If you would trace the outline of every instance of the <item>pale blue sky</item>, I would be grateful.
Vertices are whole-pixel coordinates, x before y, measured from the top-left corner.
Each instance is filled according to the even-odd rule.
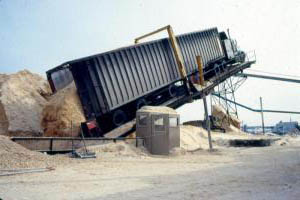
[[[132,44],[135,37],[169,24],[173,26],[175,34],[187,32],[216,26],[220,31],[230,27],[232,37],[236,38],[241,48],[246,51],[255,49],[257,56],[257,65],[253,66],[253,69],[300,76],[300,34],[299,19],[300,1],[294,0],[287,1],[259,0],[245,0],[241,1],[235,0],[192,0],[186,1],[172,0],[168,1],[156,0],[147,1],[137,0],[120,1],[114,0],[91,0],[87,1],[71,0],[0,0],[0,73],[11,73],[25,68],[37,73],[44,75],[45,71],[69,60]],[[299,98],[300,85],[255,79],[248,79],[237,93],[237,101],[256,108],[259,106],[259,96],[263,96],[266,109],[300,110]],[[193,109],[188,105],[180,109],[183,119],[197,119],[200,114],[202,118],[202,106],[199,113],[194,113],[197,103],[192,105]],[[241,118],[251,124],[259,123],[259,115],[239,109]],[[281,119],[289,121],[290,115],[273,115],[266,115],[266,123],[275,123]],[[300,116],[291,117],[300,121]],[[157,37],[167,36],[162,34]]]
[[[252,23],[246,26],[242,22],[249,17],[253,19],[254,17],[250,15],[244,15],[242,11],[245,9],[243,4],[228,1],[225,6],[223,1],[162,1],[158,0],[144,1],[134,0],[126,1],[118,0],[97,1],[61,0],[2,0],[0,3],[0,25],[1,29],[0,36],[1,40],[0,55],[0,62],[1,72],[14,72],[23,68],[28,68],[35,72],[42,73],[48,69],[57,65],[67,60],[101,52],[122,46],[132,44],[134,38],[144,33],[165,25],[170,24],[174,27],[175,33],[181,33],[216,26],[222,29],[230,27],[232,31],[242,37],[254,28]],[[242,32],[239,30],[245,28]]]

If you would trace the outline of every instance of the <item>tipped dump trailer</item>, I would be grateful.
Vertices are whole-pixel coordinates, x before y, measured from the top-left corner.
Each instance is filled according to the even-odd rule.
[[[184,93],[185,88],[182,81],[174,55],[170,41],[168,38],[158,40],[134,45],[95,55],[67,62],[51,70],[47,71],[47,77],[53,93],[64,87],[74,80],[86,119],[91,120],[96,119],[101,132],[105,133],[135,117],[136,110],[145,105],[157,105],[169,99]],[[224,65],[229,62],[237,62],[227,56],[228,46],[224,44],[228,39],[225,33],[220,34],[216,28],[184,34],[176,37],[183,59],[187,76],[190,77],[199,72],[196,60],[196,56],[201,55],[204,66],[204,75],[205,79],[212,78],[215,74],[215,66]]]

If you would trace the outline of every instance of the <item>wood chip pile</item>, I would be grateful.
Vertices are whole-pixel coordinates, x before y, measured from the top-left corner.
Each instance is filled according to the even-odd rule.
[[[44,153],[34,152],[29,150],[16,143],[11,141],[9,137],[3,136],[0,135],[0,169],[11,169],[32,168],[38,168],[51,167],[55,166],[60,163],[61,163],[62,159],[68,159],[66,158],[62,158],[54,157],[56,158],[43,154]]]
[[[63,89],[52,95],[49,101],[43,109],[42,114],[41,125],[44,131],[44,136],[78,136],[80,129],[80,123],[85,121],[85,119],[80,101],[77,92],[74,82],[73,81],[70,85]]]
[[[0,74],[0,135],[17,136],[78,136],[80,123],[85,121],[85,119],[74,82],[64,89],[52,95],[48,82],[42,76],[32,73],[27,70],[23,70],[13,74]]]
[[[143,112],[158,113],[173,114],[177,114],[176,110],[173,109],[169,107],[163,106],[144,106],[137,111],[139,111]]]
[[[213,105],[212,108],[212,117],[213,115],[216,119],[216,125],[221,127],[225,129],[227,131],[239,132],[240,128],[241,121],[235,117],[231,115],[228,115],[224,109],[221,106],[217,105]]]
[[[50,93],[50,89],[47,82],[44,78],[39,75],[30,72],[26,70],[24,70],[17,73],[9,75],[0,74],[0,134],[10,135],[25,136],[38,136],[42,135],[42,129],[40,125],[40,121],[42,110],[47,101],[46,95]]]

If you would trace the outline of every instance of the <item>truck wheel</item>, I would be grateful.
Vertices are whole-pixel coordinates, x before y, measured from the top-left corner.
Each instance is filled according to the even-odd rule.
[[[147,104],[147,103],[145,99],[139,99],[137,102],[136,107],[138,111],[141,107],[148,105]]]
[[[178,92],[177,87],[174,85],[170,85],[168,89],[169,95],[171,97],[176,97]]]
[[[224,68],[226,65],[226,61],[224,59],[221,64]]]
[[[113,119],[112,117],[113,123],[115,126],[119,126],[125,123],[127,119],[127,117],[124,111],[120,110],[118,110],[114,112],[113,115]]]

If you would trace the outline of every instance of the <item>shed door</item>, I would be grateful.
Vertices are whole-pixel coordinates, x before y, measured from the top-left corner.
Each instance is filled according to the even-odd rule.
[[[151,152],[152,154],[167,155],[169,154],[169,142],[167,132],[167,122],[166,117],[165,117],[161,115],[152,115],[151,118],[151,127],[152,129],[151,134],[152,132],[151,139]]]
[[[179,117],[177,116],[169,116],[168,119],[168,125],[169,133],[168,131],[169,139],[169,149],[171,149],[175,147],[180,147],[180,132],[179,121]]]

